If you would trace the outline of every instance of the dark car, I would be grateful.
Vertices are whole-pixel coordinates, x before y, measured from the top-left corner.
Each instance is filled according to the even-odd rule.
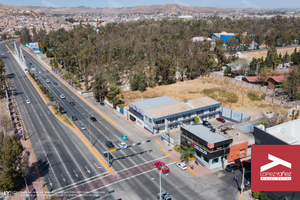
[[[232,172],[239,169],[241,167],[235,164],[230,164],[226,166],[225,170],[229,172]]]
[[[106,154],[108,153],[106,152],[105,151],[104,155],[107,159],[108,154],[109,155],[109,159],[113,159],[113,155],[112,157],[111,153]]]
[[[106,141],[106,143],[107,147],[111,148],[114,147],[113,143],[110,141]]]
[[[170,196],[168,196],[170,195],[165,192],[162,192],[162,193],[158,193],[158,200],[160,198],[160,194],[161,194],[161,199],[164,200],[172,200]]]
[[[203,121],[203,125],[207,127],[211,127],[211,124],[207,121]]]
[[[73,102],[69,102],[71,106],[74,106],[76,104]]]
[[[57,82],[53,82],[54,85],[58,85]]]
[[[72,117],[72,121],[77,121],[78,120],[76,116],[72,116],[71,119]]]
[[[102,101],[100,104],[101,106],[105,106],[105,105]]]
[[[94,122],[98,120],[94,117],[90,117],[90,119]]]
[[[245,160],[243,161],[242,161],[240,166],[245,167],[251,166],[251,162]]]

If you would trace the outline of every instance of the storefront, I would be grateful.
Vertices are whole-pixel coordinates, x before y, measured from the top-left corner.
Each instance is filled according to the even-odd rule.
[[[232,143],[232,139],[227,138],[217,133],[213,133],[207,128],[202,125],[194,125],[196,126],[182,127],[181,128],[182,133],[181,138],[181,145],[194,147],[195,151],[195,158],[202,163],[210,169],[226,166],[228,164],[227,157],[230,151],[230,144]]]

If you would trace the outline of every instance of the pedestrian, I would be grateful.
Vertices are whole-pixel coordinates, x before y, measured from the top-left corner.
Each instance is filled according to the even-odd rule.
[[[234,178],[237,182],[238,178],[236,175]]]
[[[190,165],[192,170],[193,168],[194,170],[194,166],[192,165]]]

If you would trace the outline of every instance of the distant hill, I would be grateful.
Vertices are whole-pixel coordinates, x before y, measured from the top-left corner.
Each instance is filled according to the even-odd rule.
[[[0,10],[10,9],[19,10],[30,10],[38,13],[41,12],[53,14],[57,14],[78,13],[104,13],[108,14],[110,13],[115,14],[119,14],[130,13],[128,14],[142,13],[151,14],[149,13],[165,12],[163,11],[170,12],[187,12],[192,13],[190,12],[201,13],[207,13],[223,11],[224,12],[229,11],[229,9],[218,8],[212,7],[200,7],[192,6],[190,7],[177,4],[155,5],[139,6],[130,7],[114,8],[109,7],[105,8],[94,8],[82,6],[76,7],[60,7],[56,8],[52,7],[34,6],[22,6],[6,5],[0,4]]]

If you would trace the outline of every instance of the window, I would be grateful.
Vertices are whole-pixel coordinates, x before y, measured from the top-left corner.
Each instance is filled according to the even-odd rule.
[[[191,113],[190,113],[186,115],[188,116],[186,117],[191,117]]]
[[[149,118],[146,116],[145,117],[145,121],[148,121]]]
[[[208,163],[209,163],[209,159],[207,157],[203,156],[204,161]]]
[[[212,160],[212,164],[218,163],[219,162],[219,158],[215,158]]]
[[[246,156],[245,155],[245,149],[241,149],[240,152],[240,157]]]
[[[199,115],[203,114],[205,112],[202,110],[198,111],[197,110],[196,114]]]
[[[175,121],[178,121],[178,117],[175,117]]]
[[[184,120],[187,116],[185,113],[183,116],[183,118]]]
[[[197,151],[196,150],[196,155],[200,158],[202,158],[202,154]]]
[[[153,122],[151,118],[149,118],[149,123],[152,124]]]

